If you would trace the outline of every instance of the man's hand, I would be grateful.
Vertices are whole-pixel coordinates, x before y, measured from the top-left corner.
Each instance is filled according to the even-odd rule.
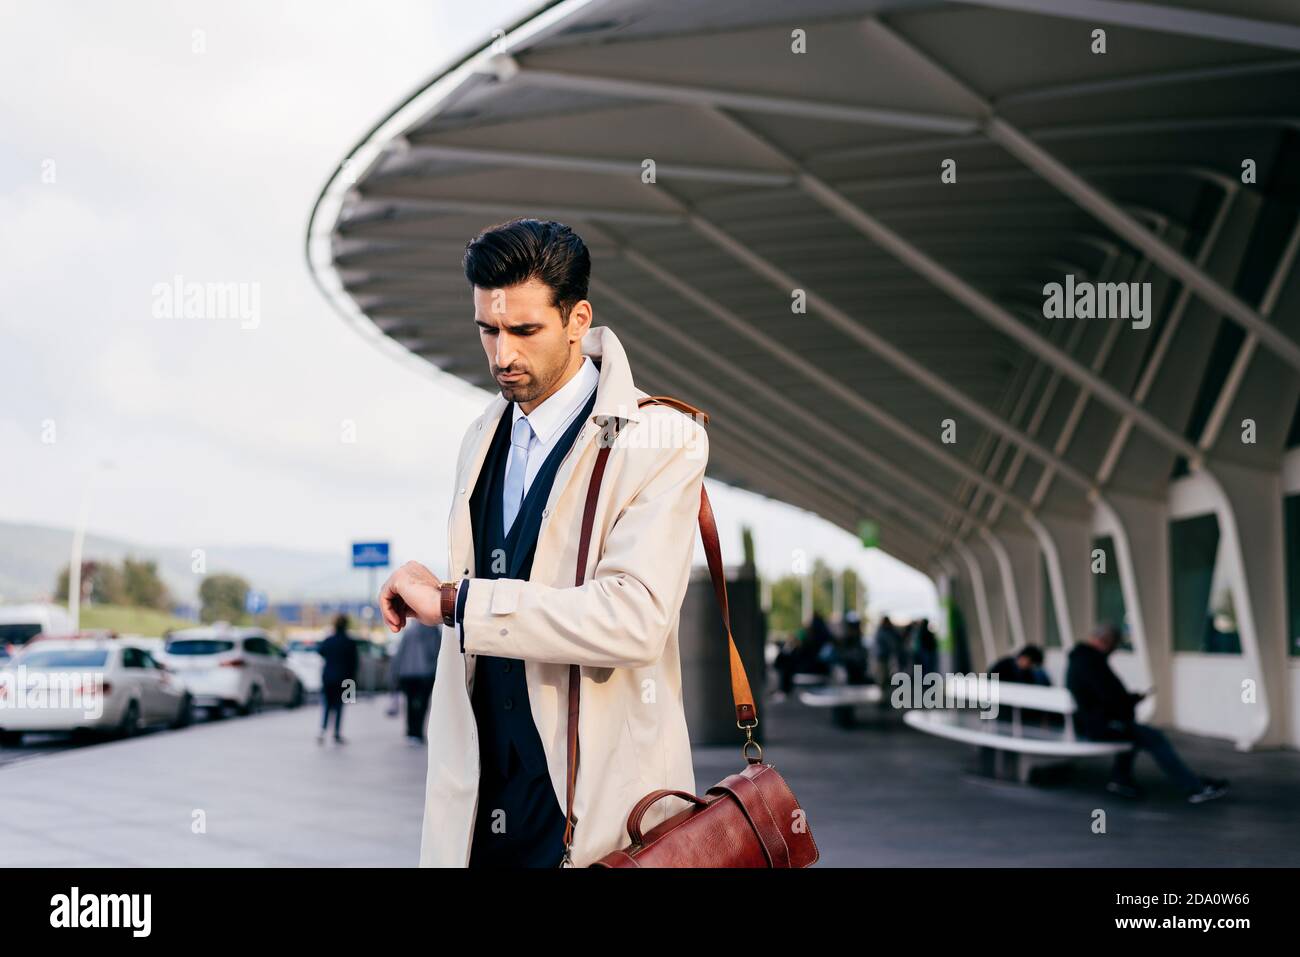
[[[409,615],[426,625],[439,625],[442,621],[440,587],[442,583],[422,564],[408,560],[386,580],[379,594],[379,607],[385,622],[393,633],[401,632]]]

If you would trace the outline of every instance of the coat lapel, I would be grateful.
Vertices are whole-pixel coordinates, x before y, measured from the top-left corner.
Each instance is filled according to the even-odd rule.
[[[610,419],[620,419],[624,421],[640,421],[643,417],[637,406],[637,391],[633,383],[625,353],[617,339],[608,327],[592,326],[582,340],[582,353],[599,362],[599,376],[595,403],[588,421],[580,431],[558,470],[546,503],[546,510],[553,514],[556,503],[565,490],[586,450],[602,433]]]
[[[475,573],[475,560],[470,502],[470,498],[494,436],[495,427],[509,403],[499,395],[493,399],[488,408],[471,427],[476,429],[476,446],[456,479],[456,493],[451,519],[451,558],[453,563],[448,575],[459,577],[466,573],[472,577]]]

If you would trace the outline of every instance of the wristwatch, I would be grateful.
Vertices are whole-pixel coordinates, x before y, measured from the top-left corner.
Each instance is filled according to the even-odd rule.
[[[445,626],[453,626],[455,622],[455,609],[459,580],[441,583],[440,589],[442,618]]]

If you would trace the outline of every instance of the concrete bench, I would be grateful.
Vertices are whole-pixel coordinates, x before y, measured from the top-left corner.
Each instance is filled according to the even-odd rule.
[[[826,685],[829,680],[829,675],[825,673],[815,673],[797,672],[792,677],[792,682],[795,686],[810,687],[816,687]]]
[[[799,696],[800,702],[809,707],[829,709],[833,723],[842,727],[852,727],[855,722],[854,710],[858,705],[879,704],[882,699],[882,690],[879,685],[874,684],[864,685],[830,684],[821,687],[800,691]]]
[[[904,717],[905,723],[916,730],[979,747],[987,759],[992,758],[994,776],[1001,776],[997,764],[1013,763],[1014,776],[1023,783],[1036,765],[1065,762],[1079,758],[1112,756],[1132,746],[1123,742],[1100,742],[1078,738],[1073,727],[1075,702],[1067,689],[1005,682],[989,683],[982,686],[967,681],[962,688],[968,708],[912,709]],[[1025,721],[1022,712],[1027,710],[1062,715],[1062,727],[1042,727]],[[1000,712],[1010,709],[1010,721],[981,717],[980,711],[987,711],[995,701]]]

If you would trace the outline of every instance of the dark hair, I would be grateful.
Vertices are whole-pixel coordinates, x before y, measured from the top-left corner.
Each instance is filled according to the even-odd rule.
[[[471,285],[484,289],[499,289],[537,279],[551,289],[551,306],[559,309],[563,324],[567,324],[570,311],[579,301],[587,298],[590,273],[590,258],[586,245],[570,227],[558,222],[522,218],[489,227],[467,244],[463,263],[466,277]]]
[[[1016,658],[1025,657],[1030,659],[1033,664],[1041,666],[1044,660],[1044,655],[1042,650],[1037,646],[1031,644],[1025,646],[1017,652]]]
[[[346,633],[350,622],[348,616],[344,614],[339,614],[334,620],[334,631],[340,633]]]

